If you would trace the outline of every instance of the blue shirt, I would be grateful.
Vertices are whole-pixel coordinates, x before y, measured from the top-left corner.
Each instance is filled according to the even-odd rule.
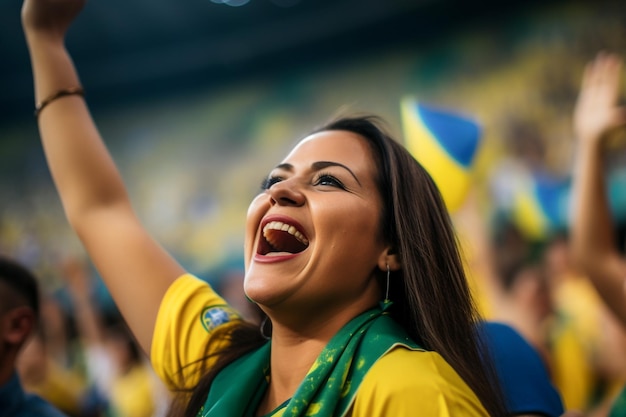
[[[67,416],[40,397],[36,395],[24,392],[17,374],[15,372],[11,379],[6,383],[0,387],[0,415],[3,417],[67,417]]]
[[[518,333],[508,325],[494,322],[485,322],[482,327],[483,336],[494,362],[495,370],[500,381],[508,411],[513,415],[524,414],[536,414],[549,417],[559,417],[564,411],[562,401],[559,393],[551,382],[546,366],[536,350]]]

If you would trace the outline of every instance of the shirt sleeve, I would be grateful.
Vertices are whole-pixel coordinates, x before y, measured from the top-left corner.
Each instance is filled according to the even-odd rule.
[[[435,352],[415,351],[398,347],[379,359],[368,372],[360,386],[356,397],[352,417],[392,416],[401,417],[415,416],[434,417],[446,417],[459,416],[468,417],[489,416],[475,394],[443,358]]]
[[[189,274],[185,274],[176,280],[167,291],[161,303],[157,317],[152,341],[150,359],[156,373],[169,389],[191,388],[199,381],[201,367],[209,367],[214,358],[208,355],[225,346],[226,341],[217,339],[216,329],[224,330],[241,322],[241,316],[224,301],[212,288],[209,284]]]

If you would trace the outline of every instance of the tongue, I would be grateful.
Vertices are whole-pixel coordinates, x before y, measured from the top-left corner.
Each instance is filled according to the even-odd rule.
[[[272,248],[271,252],[277,252],[298,253],[302,251],[306,248],[306,245],[299,241],[292,235],[285,231],[273,230],[268,230],[265,234],[266,239]]]

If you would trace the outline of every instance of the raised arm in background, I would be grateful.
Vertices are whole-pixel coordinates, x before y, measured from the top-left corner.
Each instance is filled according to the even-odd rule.
[[[626,109],[618,105],[620,88],[620,74],[622,70],[622,60],[616,55],[600,53],[595,60],[587,65],[574,115],[574,126],[578,149],[574,174],[573,200],[572,245],[574,260],[593,283],[601,296],[622,323],[626,325],[626,260],[622,256],[617,245],[615,225],[611,216],[603,165],[605,145],[612,133],[626,125]]]
[[[161,247],[152,239],[140,223],[132,208],[125,186],[115,165],[105,146],[81,96],[74,94],[53,100],[37,115],[40,133],[47,160],[67,217],[103,278],[124,317],[144,351],[149,353],[155,320],[160,302],[168,286],[184,272],[182,267]],[[67,29],[85,4],[85,0],[25,0],[22,9],[22,23],[31,59],[34,79],[36,102],[40,103],[60,91],[80,87],[80,80],[64,42]]]

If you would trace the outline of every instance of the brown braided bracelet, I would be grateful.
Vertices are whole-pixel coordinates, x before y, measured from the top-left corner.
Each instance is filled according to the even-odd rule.
[[[52,94],[36,105],[34,115],[37,118],[43,109],[49,104],[58,99],[62,97],[73,95],[79,95],[84,97],[84,91],[82,87],[71,87],[73,88],[62,89]]]

